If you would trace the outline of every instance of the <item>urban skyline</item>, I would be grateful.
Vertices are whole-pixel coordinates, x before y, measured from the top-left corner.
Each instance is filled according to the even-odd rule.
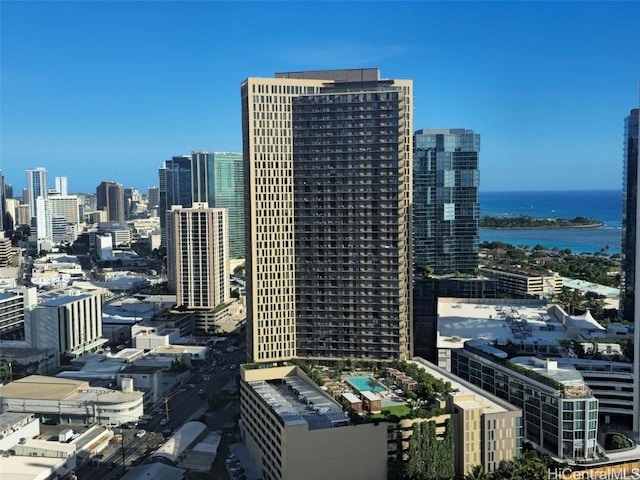
[[[638,62],[637,22],[640,6],[634,2],[606,3],[480,3],[476,4],[418,3],[378,3],[376,10],[362,11],[357,2],[343,2],[338,18],[320,3],[306,2],[293,11],[278,3],[174,2],[58,3],[2,2],[2,55],[3,93],[0,168],[18,192],[23,186],[23,168],[44,166],[52,177],[79,172],[69,183],[69,192],[92,191],[102,179],[90,165],[99,164],[111,180],[143,190],[155,184],[153,172],[167,157],[195,150],[241,151],[238,83],[250,74],[268,75],[275,71],[379,66],[389,77],[414,79],[415,128],[468,128],[483,133],[482,190],[620,189],[622,175],[620,163],[621,137],[616,121],[637,104]],[[163,33],[182,20],[199,28],[167,40]],[[285,21],[289,28],[270,34],[265,49],[255,47],[266,34],[265,27],[277,21]],[[388,21],[404,24],[392,39],[378,35]],[[237,38],[233,31],[240,17],[253,35]],[[143,18],[158,27],[141,33],[138,25]],[[438,18],[425,33],[422,18]],[[203,35],[213,23],[221,30],[214,36]],[[183,71],[199,72],[185,77]]]

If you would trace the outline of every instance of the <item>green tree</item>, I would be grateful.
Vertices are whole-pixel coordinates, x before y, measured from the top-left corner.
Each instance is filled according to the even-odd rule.
[[[366,382],[367,386],[370,388],[371,392],[375,392],[378,387],[379,387],[379,383],[378,380],[372,377],[369,377]]]
[[[462,478],[465,480],[491,480],[491,475],[486,472],[485,471],[482,465],[477,465],[472,468],[473,469]]]

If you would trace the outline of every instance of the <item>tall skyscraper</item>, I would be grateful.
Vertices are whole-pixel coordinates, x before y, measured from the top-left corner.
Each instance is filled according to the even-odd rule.
[[[380,79],[377,68],[347,70],[279,73],[273,78],[249,78],[241,84],[242,103],[247,269],[247,356],[253,362],[276,362],[298,357],[318,359],[360,358],[374,360],[407,359],[411,354],[411,276],[412,130],[412,81]]]
[[[125,219],[129,220],[133,218],[137,212],[139,204],[141,200],[141,195],[138,189],[134,188],[124,188],[124,199]]]
[[[156,208],[159,206],[160,200],[159,188],[157,186],[148,187],[147,198],[148,209]]]
[[[55,189],[60,195],[64,196],[68,195],[68,188],[67,179],[66,175],[61,177],[55,177]]]
[[[162,239],[162,245],[167,247],[167,217],[172,205],[179,205],[185,208],[189,208],[192,204],[191,165],[191,156],[174,156],[171,160],[165,161],[163,165],[159,170],[159,194],[160,200],[159,207],[159,211]]]
[[[36,215],[36,200],[39,196],[46,200],[48,196],[47,181],[47,173],[45,169],[41,167],[37,167],[39,168],[27,170],[27,202],[29,205],[29,214],[30,218],[34,218]]]
[[[480,148],[480,135],[466,129],[444,129],[440,130],[419,130],[415,133],[414,146],[414,179],[413,233],[414,263],[415,267],[432,269],[435,274],[474,273],[478,264],[479,238],[479,200],[478,196],[479,182],[478,157]]]
[[[3,232],[7,230],[8,219],[7,216],[6,193],[5,182],[5,178],[2,172],[0,170],[0,232]]]
[[[621,261],[622,269],[622,283],[621,287],[622,295],[619,312],[620,319],[631,321],[635,318],[635,279],[637,240],[638,200],[638,190],[639,114],[640,110],[636,108],[631,111],[624,121],[624,142],[623,175],[622,246],[621,251],[622,257]]]
[[[242,154],[238,153],[196,151],[192,153],[192,201],[206,203],[212,208],[228,208],[229,224],[229,253],[230,259],[244,258],[245,254],[244,243],[244,198],[243,165]]]
[[[124,190],[122,184],[108,181],[103,181],[96,189],[96,206],[97,210],[104,210],[107,214],[107,221],[112,222],[125,222]]]
[[[621,299],[619,313],[621,320],[633,321],[634,327],[634,373],[633,428],[636,433],[640,432],[640,309],[640,290],[635,287],[636,279],[640,277],[640,262],[637,261],[640,256],[640,240],[637,234],[640,229],[640,201],[638,197],[638,186],[640,182],[640,140],[640,109],[636,108],[631,110],[624,122],[623,199],[622,229],[623,228],[621,257],[622,272]]]
[[[175,289],[177,304],[193,309],[211,309],[229,300],[230,296],[228,246],[227,210],[210,208],[205,203],[194,203],[192,208],[183,208],[175,205],[171,208],[167,258],[170,286]]]

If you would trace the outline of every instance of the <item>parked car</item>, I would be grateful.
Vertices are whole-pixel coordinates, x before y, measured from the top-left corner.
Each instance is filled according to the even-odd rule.
[[[160,425],[164,426],[165,425],[169,423],[169,420],[167,418],[163,418],[160,422]]]
[[[141,438],[145,436],[147,432],[143,429],[141,429],[134,435],[138,438]]]

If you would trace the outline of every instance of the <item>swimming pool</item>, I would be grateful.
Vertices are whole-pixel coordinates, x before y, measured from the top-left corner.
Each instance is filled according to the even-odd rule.
[[[347,382],[359,391],[372,391],[371,387],[367,383],[371,377],[347,377]],[[380,392],[388,390],[385,386],[378,382],[378,384],[375,388],[374,393]]]

